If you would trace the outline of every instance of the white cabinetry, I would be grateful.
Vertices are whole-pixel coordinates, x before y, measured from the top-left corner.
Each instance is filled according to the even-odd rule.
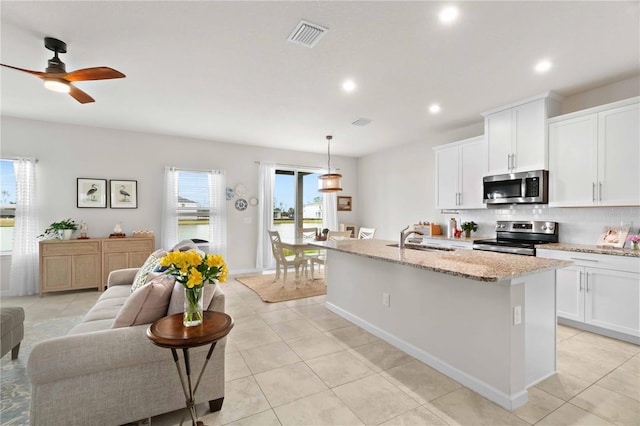
[[[482,178],[484,170],[482,159],[486,158],[486,142],[484,136],[480,136],[435,147],[436,165],[436,208],[443,209],[459,209],[484,208],[482,193]]]
[[[639,103],[638,97],[554,118],[549,120],[549,189],[550,193],[549,202],[551,207],[609,206],[619,206],[640,205],[640,170],[638,163],[640,156],[640,114]]]
[[[537,256],[542,257],[574,261],[574,265],[556,271],[557,314],[560,322],[597,332],[624,339],[636,343],[640,343],[640,258],[546,250],[537,249]]]
[[[548,117],[555,115],[559,112],[559,96],[551,92],[547,92],[541,95],[483,113],[485,120],[485,132],[488,143],[488,162],[487,173],[490,175],[544,169],[548,169],[548,150],[546,130],[546,121]]]

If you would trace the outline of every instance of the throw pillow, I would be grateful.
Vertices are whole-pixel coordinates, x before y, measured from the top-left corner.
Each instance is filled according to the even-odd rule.
[[[159,264],[161,258],[165,256],[167,252],[163,249],[159,249],[150,254],[150,255],[142,266],[140,267],[135,276],[131,288],[131,292],[133,292],[147,283],[151,279],[155,278],[157,275],[148,276],[150,272],[154,271]]]
[[[151,323],[165,316],[166,316],[175,281],[173,277],[163,275],[156,278],[141,287],[132,293],[127,299],[115,318],[112,328],[118,328]]]

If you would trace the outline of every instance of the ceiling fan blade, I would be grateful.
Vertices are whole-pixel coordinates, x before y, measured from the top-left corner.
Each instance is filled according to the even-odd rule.
[[[24,69],[8,65],[2,64],[0,64],[2,66],[20,71],[22,71],[31,74],[40,78],[42,78],[42,76],[46,73],[30,70]]]
[[[70,85],[70,90],[69,95],[70,95],[79,102],[83,104],[88,103],[95,102],[95,100],[89,95],[85,92],[72,85]]]
[[[68,81],[72,82],[77,81],[100,80],[108,79],[123,78],[126,76],[122,73],[109,67],[95,67],[91,68],[87,68],[74,71],[66,74],[63,78]]]

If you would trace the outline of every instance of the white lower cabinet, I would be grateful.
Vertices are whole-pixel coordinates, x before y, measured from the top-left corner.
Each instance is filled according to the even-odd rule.
[[[559,319],[565,319],[588,326],[589,331],[607,330],[615,334],[603,333],[614,337],[621,337],[635,343],[640,343],[640,274],[638,270],[640,262],[638,258],[554,251],[550,250],[536,250],[539,257],[560,259],[573,261],[574,265],[556,271],[557,314]],[[629,337],[625,338],[615,332]]]

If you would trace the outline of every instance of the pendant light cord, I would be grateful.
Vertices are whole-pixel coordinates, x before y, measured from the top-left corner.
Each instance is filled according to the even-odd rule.
[[[331,173],[330,160],[331,162],[330,151],[330,142],[332,138],[330,135],[326,137],[328,144],[328,169],[327,173],[329,174]]]

